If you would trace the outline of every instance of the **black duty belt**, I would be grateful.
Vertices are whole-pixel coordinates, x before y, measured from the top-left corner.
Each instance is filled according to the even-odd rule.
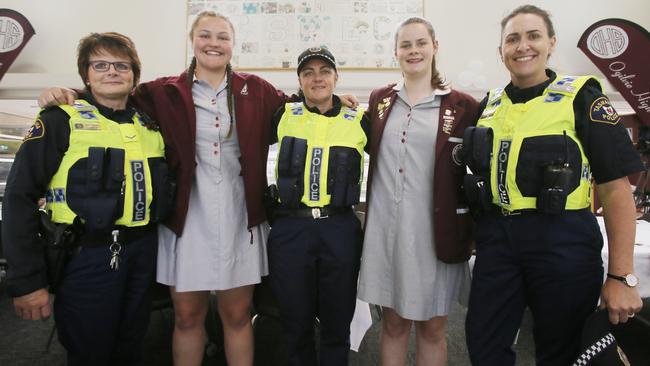
[[[495,205],[491,205],[491,210],[487,211],[501,216],[512,216],[529,214],[536,214],[534,213],[545,214],[536,209],[528,209],[512,210],[508,210],[499,206]],[[591,211],[590,206],[585,208],[577,209],[564,209],[566,213],[572,212]]]
[[[492,205],[492,209],[491,212],[493,212],[499,215],[504,216],[513,216],[527,214],[536,213],[539,211],[536,209],[526,209],[512,210],[508,210],[499,206],[495,205]]]
[[[279,218],[284,217],[305,218],[322,219],[327,218],[331,216],[344,213],[351,212],[351,207],[315,207],[311,208],[283,209],[274,209],[274,217]]]
[[[150,233],[152,230],[156,230],[156,225],[152,224],[148,224],[148,225],[136,227],[132,227],[118,226],[113,229],[106,232],[86,232],[81,235],[77,242],[80,245],[84,247],[88,247],[109,246],[113,241],[112,230],[119,230],[118,238],[118,242],[123,245],[127,245],[131,242],[138,240]]]

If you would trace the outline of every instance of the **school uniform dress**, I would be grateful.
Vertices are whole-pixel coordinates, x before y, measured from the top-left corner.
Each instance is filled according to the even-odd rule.
[[[247,229],[246,199],[239,158],[241,154],[236,126],[231,124],[227,106],[226,80],[216,91],[203,80],[193,80],[192,95],[196,112],[196,167],[189,198],[189,205],[183,235],[179,237],[166,226],[159,226],[158,282],[175,287],[180,291],[223,290],[258,283],[261,277],[268,274],[266,243],[269,227],[265,222]],[[231,136],[227,137],[229,129],[232,129]]]
[[[434,242],[434,219],[435,200],[433,186],[440,111],[442,96],[449,94],[450,90],[437,90],[431,95],[413,104],[409,102],[405,89],[398,85],[395,90],[397,94],[386,123],[377,156],[373,157],[376,162],[369,202],[358,294],[359,299],[393,309],[403,318],[415,320],[427,320],[435,316],[443,316],[448,314],[452,303],[459,298],[462,289],[468,290],[469,271],[467,262],[446,263],[437,258]]]

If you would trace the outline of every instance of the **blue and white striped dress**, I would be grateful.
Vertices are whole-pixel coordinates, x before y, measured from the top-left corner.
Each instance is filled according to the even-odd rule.
[[[266,245],[269,229],[268,223],[261,224],[249,231],[247,227],[247,214],[243,179],[239,162],[240,152],[236,128],[233,123],[231,138],[226,138],[230,125],[227,103],[226,81],[215,91],[206,81],[194,80],[192,91],[196,114],[196,170],[189,200],[189,208],[182,237],[178,237],[165,226],[159,224],[159,243],[157,277],[158,282],[176,287],[177,291],[223,290],[258,283],[268,272]]]

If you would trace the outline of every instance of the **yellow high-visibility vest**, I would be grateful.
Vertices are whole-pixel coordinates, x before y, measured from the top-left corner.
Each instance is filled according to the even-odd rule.
[[[368,141],[360,122],[364,112],[363,108],[352,109],[342,106],[338,115],[333,118],[310,112],[302,102],[286,103],[284,112],[278,127],[278,140],[280,144],[278,152],[282,151],[282,140],[286,136],[307,140],[307,155],[305,159],[303,181],[304,190],[300,201],[308,207],[322,207],[328,205],[331,200],[331,196],[327,191],[327,182],[330,148],[335,146],[348,147],[356,150],[360,156],[359,175],[359,184],[361,183],[364,163],[364,147]],[[278,173],[276,168],[276,178]]]
[[[58,170],[53,177],[48,186],[46,209],[52,212],[52,222],[71,224],[77,215],[68,205],[68,178],[70,172],[80,160],[88,158],[89,147],[116,148],[125,150],[124,169],[125,179],[123,189],[123,212],[113,224],[132,227],[148,225],[150,218],[149,210],[152,200],[152,182],[148,158],[164,158],[164,143],[160,133],[145,127],[140,115],[136,112],[133,117],[133,123],[118,123],[101,115],[96,107],[84,100],[76,100],[73,106],[65,105],[58,106],[69,115],[70,137],[68,149],[65,153]]]
[[[555,139],[566,134],[566,143],[578,147],[581,166],[572,166],[574,173],[580,174],[579,185],[568,195],[565,209],[573,210],[589,207],[591,200],[591,173],[588,159],[576,134],[573,102],[577,93],[594,76],[558,76],[541,95],[524,103],[513,104],[503,89],[490,90],[486,107],[477,124],[480,127],[490,127],[494,134],[490,171],[490,184],[494,204],[508,210],[532,209],[536,208],[537,196],[523,194],[521,183],[525,178],[518,175],[518,170],[525,171],[524,167],[519,167],[520,159],[523,153],[531,154],[530,141],[534,138],[547,136]]]

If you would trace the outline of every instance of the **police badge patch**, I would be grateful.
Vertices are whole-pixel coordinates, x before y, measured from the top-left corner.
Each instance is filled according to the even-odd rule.
[[[620,121],[620,117],[612,106],[608,98],[603,96],[596,99],[592,104],[589,111],[590,115],[590,119],[595,122],[599,122],[611,124],[616,124]]]
[[[36,139],[43,137],[45,132],[45,128],[41,120],[37,119],[27,132],[26,136],[24,137],[23,142],[26,141]]]
[[[619,346],[617,344],[616,348],[617,348],[616,350],[620,360],[625,366],[631,366],[631,364],[627,356]]]

